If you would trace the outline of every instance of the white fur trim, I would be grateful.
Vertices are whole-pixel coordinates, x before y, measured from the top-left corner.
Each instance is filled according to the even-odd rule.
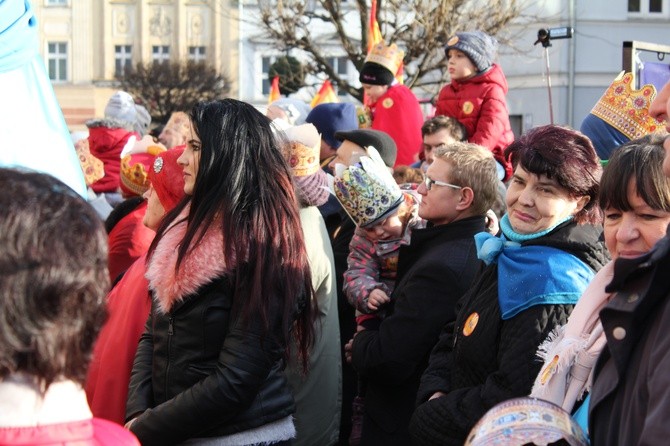
[[[183,443],[184,445],[207,446],[236,446],[259,445],[271,445],[278,442],[295,438],[296,432],[292,416],[290,416],[262,426],[226,436],[207,438],[197,438],[191,439]]]
[[[64,423],[92,419],[92,414],[87,403],[85,392],[78,384],[72,381],[59,381],[51,384],[44,395],[41,395],[37,384],[37,380],[30,376],[22,374],[14,374],[0,382],[0,428],[15,427],[33,427],[46,424]]]

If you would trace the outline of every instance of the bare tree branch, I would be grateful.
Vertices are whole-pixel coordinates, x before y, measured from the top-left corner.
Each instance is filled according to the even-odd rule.
[[[218,72],[213,66],[200,62],[187,61],[189,62],[163,62],[139,63],[118,78],[122,89],[128,92],[147,108],[154,121],[166,123],[173,111],[188,111],[197,101],[223,98],[230,89],[230,83],[227,76]]]
[[[504,44],[508,39],[504,33],[512,23],[529,22],[538,18],[524,15],[527,0],[492,0],[485,3],[475,0],[416,0],[410,3],[405,0],[378,0],[377,16],[386,44],[395,43],[405,51],[404,62],[405,84],[411,87],[423,87],[437,92],[439,86],[447,81],[445,43],[455,32],[478,29],[495,36]],[[340,45],[346,56],[359,71],[362,66],[367,52],[369,8],[366,0],[343,3],[339,0],[284,0],[275,5],[263,0],[258,0],[261,19],[261,26],[265,37],[274,41],[283,50],[301,50],[307,57],[306,69],[308,74],[316,75],[323,74],[345,91],[358,99],[362,99],[362,90],[356,88],[339,75],[328,62],[328,56],[324,53],[323,39],[332,39]]]

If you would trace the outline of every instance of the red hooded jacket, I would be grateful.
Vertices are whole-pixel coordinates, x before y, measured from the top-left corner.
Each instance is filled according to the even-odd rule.
[[[468,135],[468,141],[485,147],[492,151],[495,158],[505,169],[507,180],[512,174],[512,165],[504,158],[503,151],[514,139],[509,119],[509,113],[506,103],[505,96],[508,90],[507,82],[503,72],[499,65],[495,64],[489,70],[473,77],[460,81],[455,80],[441,89],[436,105],[436,115],[443,115],[453,117],[466,127]]]
[[[89,186],[97,193],[108,192],[116,192],[119,187],[121,157],[120,156],[123,149],[131,136],[135,136],[139,140],[140,138],[138,134],[120,127],[116,126],[115,121],[108,119],[102,119],[86,122],[89,129],[89,147],[91,154],[102,161],[104,165],[104,177]]]
[[[392,85],[375,103],[370,105],[372,116],[372,129],[384,131],[395,141],[397,148],[397,155],[394,167],[402,165],[410,165],[416,161],[419,153],[422,149],[422,140],[421,127],[423,123],[423,115],[417,98],[409,88],[403,85]]]

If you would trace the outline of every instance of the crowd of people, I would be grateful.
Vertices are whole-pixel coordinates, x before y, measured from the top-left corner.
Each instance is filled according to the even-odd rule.
[[[659,444],[667,439],[670,401],[665,365],[670,365],[670,338],[663,326],[670,318],[670,237],[670,87],[617,88],[630,77],[618,77],[600,99],[622,94],[647,100],[631,127],[606,119],[597,104],[580,131],[557,125],[537,126],[514,139],[505,102],[507,84],[501,67],[494,63],[497,41],[486,33],[457,32],[444,47],[451,81],[438,94],[435,116],[424,119],[413,92],[395,80],[403,52],[382,42],[373,47],[359,74],[367,98],[363,118],[352,104],[322,104],[312,108],[289,97],[270,104],[265,115],[250,104],[233,99],[199,102],[190,110],[175,112],[165,126],[153,127],[148,111],[123,90],[113,94],[102,117],[87,122],[88,134],[74,142],[87,188],[87,198],[52,176],[20,168],[0,168],[0,245],[4,253],[0,269],[0,444],[219,445],[395,445],[528,444],[562,430],[565,424],[534,425],[538,407],[523,400],[496,419],[500,405],[520,396],[533,398],[575,423],[564,439],[581,429],[594,445]],[[624,105],[614,112],[631,118]]]

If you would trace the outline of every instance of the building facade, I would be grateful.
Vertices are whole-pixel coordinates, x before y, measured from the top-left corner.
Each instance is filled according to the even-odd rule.
[[[227,7],[225,2],[205,0],[33,0],[39,26],[41,50],[58,99],[69,127],[73,130],[82,129],[86,120],[101,116],[107,101],[115,89],[114,79],[126,66],[151,61],[208,60],[233,80],[231,95],[237,96],[240,88],[236,82],[238,71],[239,22],[236,8]]]
[[[259,24],[257,0],[33,0],[40,25],[40,40],[44,58],[68,124],[75,129],[87,119],[100,114],[114,89],[113,76],[128,64],[153,60],[207,59],[222,69],[232,81],[230,96],[261,106],[266,105],[270,86],[269,67],[276,58],[284,54],[275,43],[265,37]],[[528,3],[526,14],[542,18],[536,24],[510,27],[505,33],[511,45],[501,47],[498,60],[508,79],[510,89],[507,99],[515,132],[519,133],[531,127],[549,123],[564,124],[579,128],[580,123],[622,67],[623,41],[640,41],[670,46],[670,0],[541,0]],[[358,74],[337,43],[325,32],[318,37],[318,42],[337,71],[356,85]],[[552,47],[534,46],[539,29],[574,27],[572,39],[552,39]],[[660,59],[663,55],[641,52],[633,57],[641,62]],[[311,87],[296,94],[309,103],[317,87]],[[360,26],[352,13],[352,22],[346,25],[355,36]],[[436,95],[438,91],[416,91],[418,97],[428,99]],[[342,1],[342,8],[356,8],[351,2]],[[319,79],[308,79],[309,83],[319,86]],[[342,95],[342,100],[354,101],[351,97]],[[550,90],[552,109],[548,108]],[[289,54],[301,58],[298,51]]]

